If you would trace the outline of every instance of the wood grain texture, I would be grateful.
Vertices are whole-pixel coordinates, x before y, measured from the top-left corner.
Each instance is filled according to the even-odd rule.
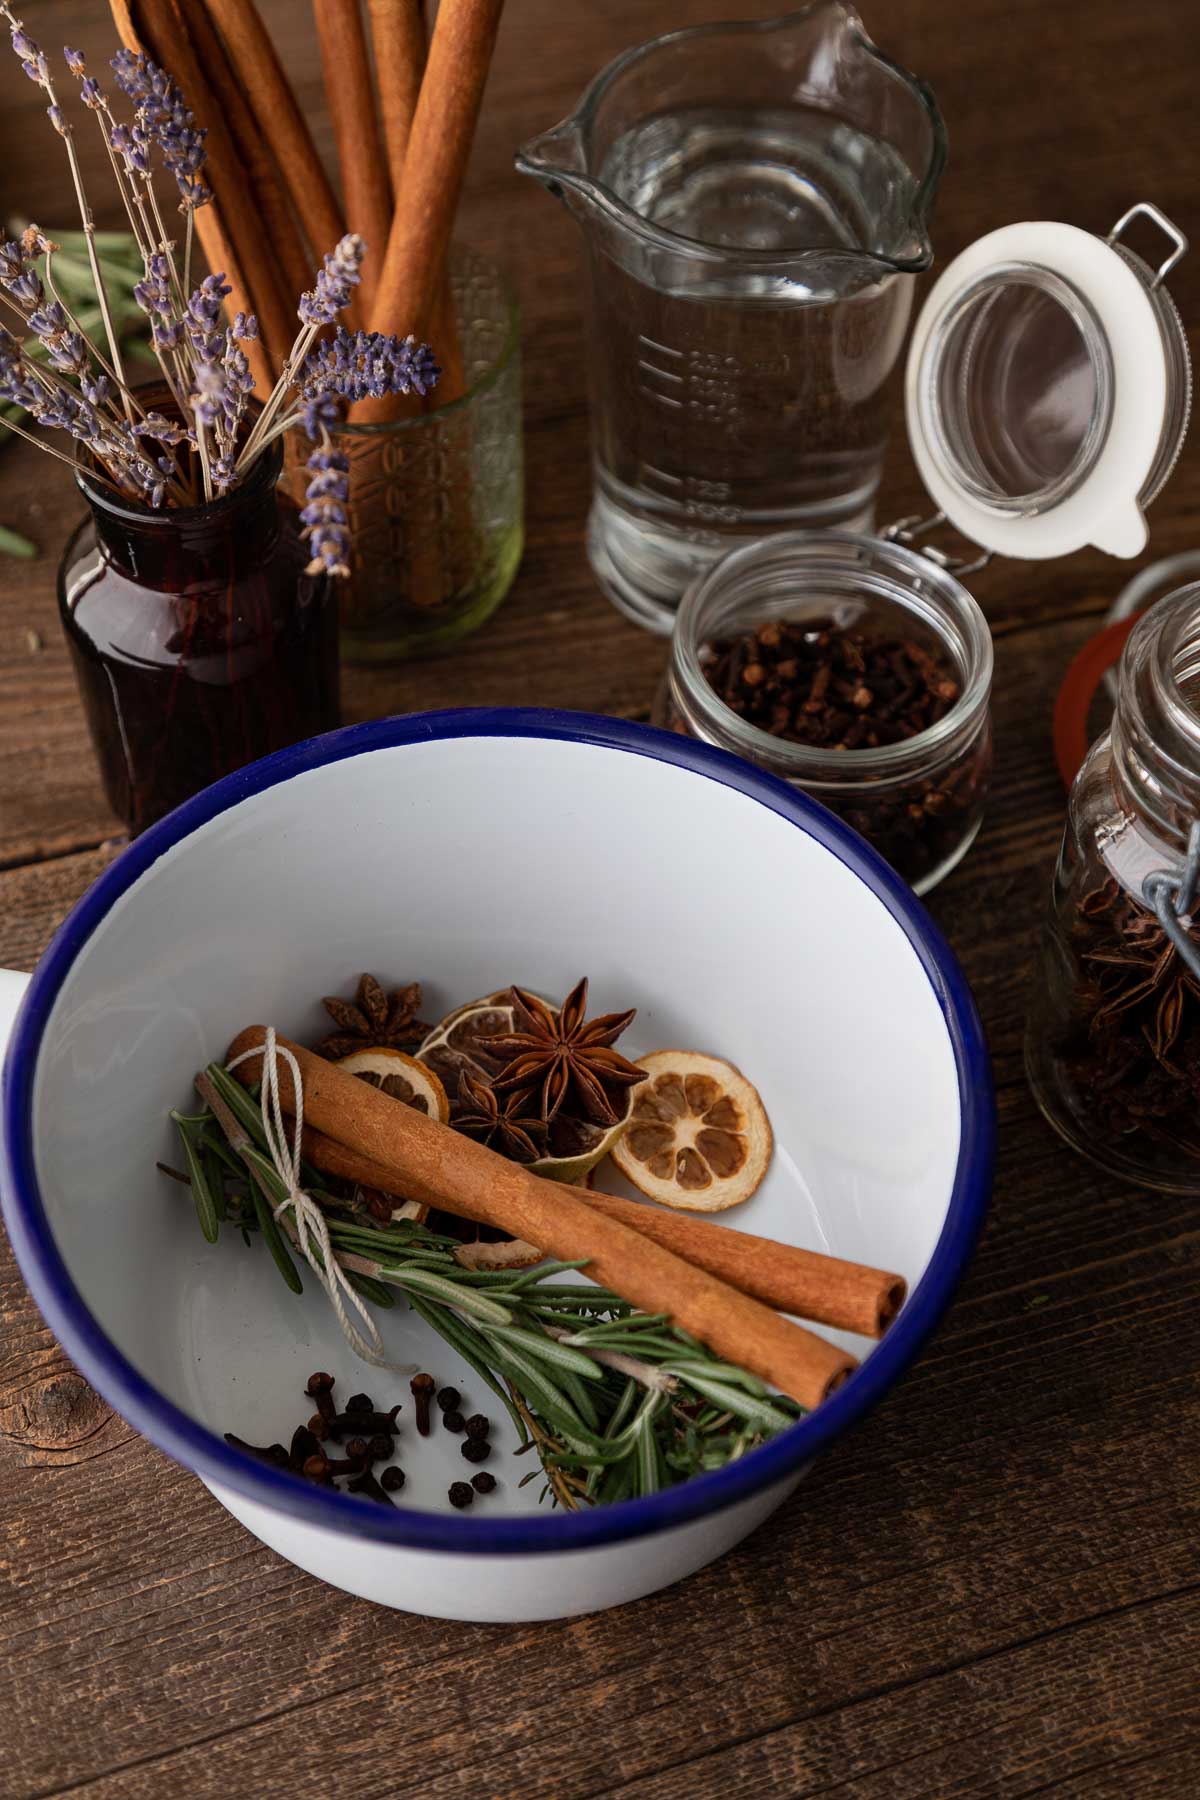
[[[1190,1800],[1200,1786],[1200,1598],[1195,1549],[1200,1523],[1200,1196],[1166,1198],[1116,1186],[1069,1155],[1037,1117],[1020,1069],[1024,995],[1064,811],[1050,745],[1050,705],[1064,666],[1131,570],[1085,554],[1053,568],[997,564],[974,583],[996,633],[996,778],[984,833],[932,904],[971,979],[992,1044],[1001,1128],[995,1203],[983,1243],[952,1312],[910,1376],[871,1418],[823,1457],[791,1504],[741,1549],[681,1587],[608,1615],[527,1629],[457,1626],[387,1614],[319,1586],[251,1541],[193,1480],[133,1435],[70,1373],[5,1254],[0,1263],[0,1702],[5,1744],[0,1797],[79,1793],[93,1800],[323,1794],[333,1780],[365,1797],[682,1800],[1029,1796]],[[548,0],[512,0],[466,188],[463,235],[512,261],[526,304],[529,549],[515,591],[490,627],[451,659],[347,677],[351,718],[427,705],[535,701],[645,717],[666,651],[622,623],[594,591],[582,551],[587,488],[585,373],[573,226],[544,196],[512,175],[513,146],[563,115],[597,67],[655,27],[703,19],[713,8],[685,0],[661,18],[633,0],[603,0],[565,14]],[[1019,217],[1059,217],[1104,230],[1135,198],[1156,199],[1195,239],[1194,97],[1200,73],[1187,0],[1049,8],[1032,0],[982,0],[951,12],[937,0],[896,0],[867,17],[884,46],[932,81],[949,122],[953,151],[934,232],[943,261],[979,231]],[[52,563],[75,507],[68,484],[23,449],[0,453],[0,516],[47,547],[35,565],[0,564],[0,962],[28,968],[66,908],[105,864],[115,825],[103,808],[56,623]],[[0,211],[20,206],[52,227],[60,176],[46,155],[32,86],[8,80],[0,122]],[[324,154],[332,150],[312,39],[287,0],[264,6]],[[1152,514],[1155,556],[1200,542],[1200,488],[1193,446]],[[104,11],[80,0],[46,0],[35,29],[101,56]],[[921,504],[899,442],[885,482],[885,517]],[[1186,320],[1200,322],[1200,258],[1192,256],[1171,283]],[[763,6],[722,0],[720,11],[750,17]]]

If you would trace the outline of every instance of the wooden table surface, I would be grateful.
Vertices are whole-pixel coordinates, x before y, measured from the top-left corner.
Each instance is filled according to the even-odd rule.
[[[1024,1082],[1020,1052],[1026,989],[1065,805],[1050,751],[1050,709],[1061,673],[1131,569],[1086,553],[1054,566],[998,564],[975,581],[996,638],[996,781],[985,828],[968,860],[931,900],[973,983],[993,1048],[1001,1130],[994,1206],[983,1243],[947,1321],[905,1382],[867,1422],[824,1456],[792,1501],[741,1549],[679,1587],[607,1615],[519,1629],[452,1625],[389,1613],[321,1586],[258,1545],[187,1474],[141,1440],[90,1391],[42,1325],[6,1250],[0,1260],[0,1796],[393,1795],[703,1800],[707,1796],[1193,1795],[1200,1790],[1200,1334],[1200,1202],[1120,1187],[1072,1157],[1040,1121]],[[513,147],[563,114],[596,68],[655,28],[704,19],[715,0],[678,0],[673,10],[627,0],[510,0],[462,220],[464,236],[512,265],[526,305],[529,548],[511,600],[478,638],[446,660],[345,678],[348,718],[467,702],[539,702],[645,718],[665,648],[622,622],[597,593],[583,555],[588,473],[584,349],[573,226],[544,194],[512,173]],[[892,0],[867,20],[886,49],[931,80],[948,120],[952,154],[934,231],[942,263],[980,232],[1021,217],[1063,219],[1103,233],[1132,201],[1152,198],[1198,240],[1196,124],[1200,69],[1192,1]],[[63,471],[21,445],[0,452],[0,516],[43,546],[34,564],[0,563],[0,964],[30,969],[63,913],[110,858],[116,826],[104,807],[55,614],[53,567],[77,505]],[[34,90],[12,65],[0,70],[0,209],[67,224],[63,173]],[[1200,459],[1194,443],[1153,512],[1152,557],[1197,546]],[[27,23],[49,48],[71,41],[99,58],[108,34],[99,0],[30,2]],[[329,146],[306,6],[277,0],[267,8],[326,150]],[[882,502],[885,518],[921,505],[904,446],[895,444]],[[1171,281],[1185,320],[1200,322],[1200,254]],[[752,17],[761,7],[720,0],[718,10]]]

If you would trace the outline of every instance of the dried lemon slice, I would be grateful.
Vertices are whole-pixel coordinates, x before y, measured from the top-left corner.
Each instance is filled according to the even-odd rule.
[[[337,1067],[370,1083],[390,1096],[443,1123],[449,1119],[449,1100],[442,1082],[434,1071],[414,1057],[390,1047],[378,1046],[356,1051],[338,1060]]]
[[[617,1169],[646,1196],[678,1209],[712,1212],[727,1209],[750,1198],[766,1174],[773,1148],[772,1131],[759,1094],[737,1069],[721,1059],[695,1052],[664,1050],[637,1059],[649,1078],[634,1091],[631,1122],[611,1153]]]
[[[448,1098],[441,1081],[433,1071],[409,1055],[387,1046],[375,1046],[356,1051],[338,1060],[336,1066],[443,1124],[448,1121],[450,1108]],[[428,1205],[396,1196],[380,1198],[381,1216],[425,1223],[429,1213]],[[388,1205],[393,1198],[400,1202],[388,1212]]]

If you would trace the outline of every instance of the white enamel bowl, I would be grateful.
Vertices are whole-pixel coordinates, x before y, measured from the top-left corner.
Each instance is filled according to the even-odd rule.
[[[741,762],[680,737],[581,715],[495,711],[433,714],[351,728],[269,758],[206,791],[134,843],[73,911],[29,986],[14,1028],[5,1071],[2,1191],[10,1238],[40,1309],[85,1376],[134,1426],[199,1476],[252,1533],[319,1578],[379,1602],[423,1613],[480,1620],[546,1619],[611,1605],[668,1585],[730,1548],[783,1501],[814,1454],[874,1404],[904,1371],[945,1307],[981,1224],[992,1170],[992,1100],[985,1048],[964,979],[922,907],[861,840],[810,801]],[[672,1046],[707,1048],[733,1059],[760,1088],[777,1134],[774,1162],[762,1190],[724,1223],[903,1272],[912,1295],[891,1332],[833,1399],[787,1433],[728,1468],[642,1500],[565,1516],[540,1504],[497,1420],[499,1491],[461,1515],[447,1507],[446,1486],[467,1471],[450,1436],[416,1439],[406,1380],[356,1363],[312,1279],[293,1297],[260,1246],[202,1241],[186,1193],[154,1172],[155,1158],[176,1156],[166,1110],[190,1103],[192,1074],[248,1022],[267,1021],[304,1040],[321,1032],[320,994],[350,991],[360,970],[425,982],[427,1017],[513,978],[556,996],[587,972],[596,1010],[636,1005],[632,1053]],[[303,1381],[318,1366],[383,1403],[404,1400],[398,1454],[408,1478],[399,1509],[317,1489],[228,1449],[224,1430],[261,1443],[283,1438],[306,1416]],[[496,1419],[500,1405],[401,1304],[381,1317],[389,1356],[428,1369]]]

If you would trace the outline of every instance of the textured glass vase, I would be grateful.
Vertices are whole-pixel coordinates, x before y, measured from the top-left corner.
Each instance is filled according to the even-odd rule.
[[[454,258],[452,287],[468,390],[452,403],[395,423],[346,427],[337,440],[351,458],[351,517],[354,545],[352,577],[342,601],[342,655],[354,662],[388,662],[447,647],[479,627],[503,600],[513,581],[523,550],[523,474],[519,321],[515,300],[496,270],[485,260],[462,250]]]

